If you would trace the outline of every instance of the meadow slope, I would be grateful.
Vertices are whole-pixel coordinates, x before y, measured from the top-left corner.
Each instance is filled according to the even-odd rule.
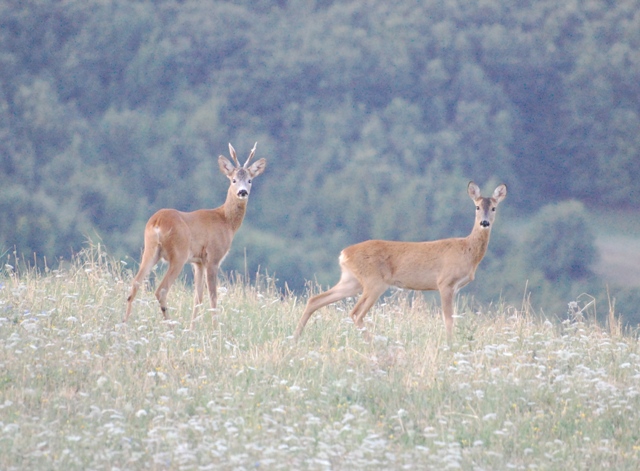
[[[171,321],[163,323],[151,288],[140,290],[129,324],[121,324],[131,272],[99,251],[89,250],[64,269],[37,273],[5,266],[0,281],[0,470],[51,469],[240,470],[259,469],[343,470],[364,469],[636,469],[640,458],[640,354],[637,336],[621,333],[617,323],[598,327],[580,299],[574,306],[576,317],[560,323],[536,316],[527,308],[494,305],[473,313],[461,299],[453,347],[447,346],[438,307],[419,295],[398,291],[377,304],[366,319],[374,340],[368,343],[345,317],[352,300],[328,307],[315,314],[297,345],[290,339],[306,299],[280,295],[267,277],[252,285],[223,280],[217,328],[211,324],[211,313],[205,312],[192,332],[188,328],[193,293],[180,282],[169,295]]]

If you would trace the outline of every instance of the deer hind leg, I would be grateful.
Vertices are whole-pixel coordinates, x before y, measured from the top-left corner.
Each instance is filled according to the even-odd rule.
[[[294,338],[299,338],[306,324],[313,313],[320,308],[338,301],[347,297],[355,296],[362,290],[362,286],[352,273],[345,269],[342,273],[340,281],[333,287],[327,291],[310,298],[308,302],[294,334]]]
[[[139,288],[143,281],[149,274],[151,270],[158,262],[160,258],[160,251],[159,246],[157,246],[144,251],[141,261],[139,270],[132,282],[131,290],[127,300],[127,306],[124,321],[126,323],[131,313],[133,301],[137,294]]]
[[[350,314],[357,328],[362,329],[364,325],[363,319],[371,308],[388,287],[386,284],[375,284],[377,285],[369,286],[365,285],[362,295],[354,307]]]
[[[179,275],[186,261],[187,260],[176,260],[174,257],[168,268],[166,273],[156,290],[155,295],[160,304],[160,307],[165,320],[168,320],[166,299],[169,290]]]

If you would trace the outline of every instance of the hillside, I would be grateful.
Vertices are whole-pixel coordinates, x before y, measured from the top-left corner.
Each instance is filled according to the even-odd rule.
[[[297,345],[290,338],[306,298],[279,295],[270,279],[262,279],[255,285],[226,281],[221,286],[221,307],[215,329],[207,312],[189,332],[192,293],[178,282],[169,296],[171,322],[162,322],[151,290],[141,290],[128,325],[121,324],[131,271],[101,252],[87,250],[67,268],[43,273],[20,271],[5,265],[0,281],[0,468],[4,470],[41,469],[222,469],[380,470],[385,469],[636,469],[640,454],[637,432],[640,424],[640,341],[622,333],[615,320],[608,326],[594,324],[588,306],[575,304],[576,318],[558,324],[506,305],[470,312],[461,298],[454,344],[446,346],[438,306],[400,290],[375,306],[366,321],[374,339],[368,343],[345,317],[352,300],[329,307],[315,315]]]

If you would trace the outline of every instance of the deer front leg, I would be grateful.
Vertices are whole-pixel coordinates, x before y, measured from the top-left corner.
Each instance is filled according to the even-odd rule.
[[[453,327],[454,321],[453,317],[454,313],[454,299],[455,291],[453,287],[448,285],[442,285],[439,289],[443,314],[443,318],[446,329],[447,341],[451,345],[453,338]]]
[[[202,304],[203,294],[205,281],[204,278],[204,273],[202,265],[197,263],[192,264],[194,275],[194,301],[191,321],[190,325],[190,329],[194,328],[195,319],[198,312]]]
[[[207,274],[206,278],[207,282],[207,286],[209,294],[210,304],[212,311],[212,323],[215,328],[216,322],[217,294],[217,281],[218,265],[212,265],[207,267]]]

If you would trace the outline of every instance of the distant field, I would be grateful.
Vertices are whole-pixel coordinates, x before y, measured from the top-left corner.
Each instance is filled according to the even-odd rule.
[[[640,214],[636,212],[624,211],[600,211],[593,216],[594,224],[593,228],[597,238],[596,244],[600,252],[600,259],[594,268],[597,274],[611,283],[626,287],[640,287]]]
[[[613,284],[625,287],[640,287],[640,237],[633,237],[621,235],[602,235],[598,236],[596,244],[600,253],[600,259],[594,268],[596,273],[609,282]]]
[[[281,297],[268,279],[255,286],[223,282],[218,326],[214,328],[207,312],[193,331],[185,329],[190,319],[192,293],[178,282],[169,296],[171,322],[163,322],[151,290],[140,290],[129,325],[121,324],[131,274],[101,253],[88,253],[66,269],[45,273],[14,273],[8,266],[0,276],[0,468],[4,471],[45,469],[232,470],[549,469],[600,469],[636,470],[640,457],[640,339],[625,335],[615,320],[605,327],[584,321],[590,314],[558,324],[508,306],[494,306],[490,312],[472,312],[460,305],[454,344],[447,346],[438,306],[400,291],[373,307],[366,324],[374,339],[368,343],[345,317],[352,300],[321,309],[310,321],[299,344],[290,339],[306,298]]]

